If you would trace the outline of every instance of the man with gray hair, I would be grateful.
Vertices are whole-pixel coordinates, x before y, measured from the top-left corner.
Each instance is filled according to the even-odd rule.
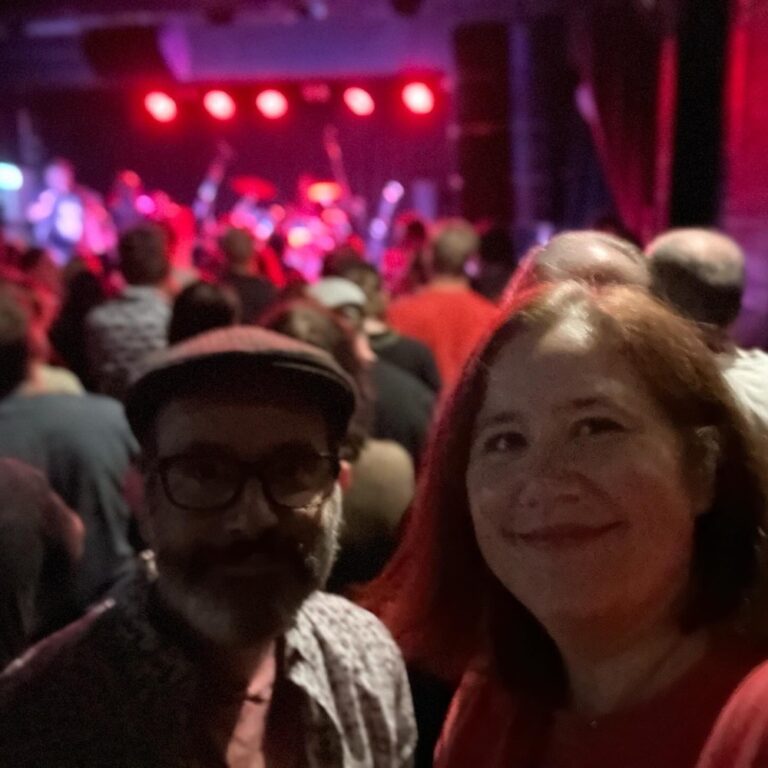
[[[699,325],[709,346],[715,353],[724,375],[750,421],[764,434],[768,434],[768,355],[758,349],[748,350],[737,347],[730,337],[729,332],[740,311],[745,279],[744,253],[736,242],[722,233],[705,229],[688,228],[672,230],[656,238],[646,249],[650,264],[652,292],[681,314]]]
[[[616,236],[593,230],[564,232],[554,237],[542,248],[538,248],[531,256],[534,275],[538,282],[556,282],[569,279],[582,280],[594,285],[623,284],[647,288],[651,282],[647,262],[642,252],[630,242]]]

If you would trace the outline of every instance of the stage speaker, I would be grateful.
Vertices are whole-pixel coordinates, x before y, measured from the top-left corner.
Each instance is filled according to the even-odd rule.
[[[475,23],[459,26],[454,33],[454,49],[457,77],[455,90],[457,117],[456,144],[459,175],[462,179],[461,198],[462,215],[473,221],[487,219],[501,223],[510,222],[512,212],[511,167],[510,40],[508,26],[496,23]]]
[[[162,50],[159,29],[152,26],[124,26],[91,30],[85,33],[81,39],[82,49],[90,65],[96,74],[109,78],[170,78],[171,73]]]
[[[730,12],[728,3],[711,0],[687,0],[682,3],[678,32],[677,105],[669,219],[671,226],[712,226],[717,224],[720,211],[723,140],[723,107]]]

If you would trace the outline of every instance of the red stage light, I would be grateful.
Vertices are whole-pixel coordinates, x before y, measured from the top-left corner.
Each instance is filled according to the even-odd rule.
[[[427,114],[433,111],[435,103],[435,97],[431,88],[426,84],[422,82],[413,82],[406,85],[402,91],[402,98],[405,105],[411,112],[422,115]]]
[[[212,117],[219,120],[228,120],[235,116],[236,108],[235,102],[229,94],[220,90],[213,90],[206,93],[203,100],[205,108]]]
[[[284,116],[288,110],[288,101],[284,94],[279,91],[272,89],[268,89],[259,93],[256,98],[256,105],[260,112],[268,119],[278,119]]]
[[[146,95],[144,101],[145,107],[152,117],[159,122],[167,123],[172,121],[177,117],[178,109],[175,100],[165,93],[157,91],[153,91]]]
[[[375,109],[375,103],[370,93],[362,88],[356,87],[351,87],[344,90],[343,99],[348,108],[355,114],[361,116],[367,116],[373,113]]]

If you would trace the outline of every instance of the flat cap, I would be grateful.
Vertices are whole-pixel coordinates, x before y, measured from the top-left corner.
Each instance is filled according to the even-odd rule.
[[[307,404],[316,405],[340,436],[345,434],[355,406],[356,394],[354,384],[328,353],[318,348],[262,328],[250,326],[233,326],[204,333],[150,355],[135,377],[126,397],[125,406],[128,420],[138,440],[142,441],[161,407],[175,397],[193,395],[211,388],[225,391],[229,383],[241,393],[244,385],[253,387],[254,402],[258,402],[259,385],[267,381],[282,386],[295,397],[298,391]]]

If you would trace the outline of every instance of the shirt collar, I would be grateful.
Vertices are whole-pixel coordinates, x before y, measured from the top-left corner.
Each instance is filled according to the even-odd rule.
[[[153,596],[152,585],[156,578],[150,568],[127,580],[115,593],[112,607],[119,612],[131,638],[131,646],[142,656],[141,665],[145,673],[150,667],[154,681],[161,680],[174,699],[186,701],[193,707],[202,677],[194,659],[194,639],[171,617],[162,614]],[[323,641],[323,628],[318,626],[310,609],[315,596],[310,596],[296,614],[293,624],[284,635],[283,642],[277,644],[279,668],[284,670],[285,677],[303,691],[314,704],[318,705],[337,733],[341,734],[343,730],[328,672],[327,649]]]

